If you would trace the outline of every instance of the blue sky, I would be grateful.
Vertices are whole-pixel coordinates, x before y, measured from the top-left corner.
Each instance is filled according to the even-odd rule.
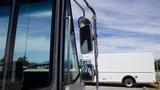
[[[138,52],[136,53],[143,52],[151,52],[153,53],[155,58],[160,58],[160,11],[159,13],[160,7],[160,0],[88,0],[95,9],[97,13],[97,26],[99,38],[98,36],[99,53],[125,53]],[[35,61],[42,61],[40,62],[46,61],[46,57],[49,57],[49,53],[47,53],[49,48],[49,37],[47,37],[49,33],[50,27],[50,18],[46,17],[51,16],[51,12],[47,11],[46,12],[44,8],[44,12],[40,12],[32,13],[31,16],[33,21],[32,24],[37,24],[36,27],[30,26],[29,37],[28,42],[30,45],[28,46],[28,50],[30,58],[34,58]],[[82,13],[79,7],[73,2],[72,3],[73,15],[75,23],[75,28],[77,43],[78,51],[78,53],[80,49],[79,46],[79,30],[77,24],[78,17],[82,16]],[[26,37],[23,33],[24,31],[19,30],[19,37],[17,40],[15,57],[19,58],[19,55],[24,56],[21,54],[24,54],[25,42]],[[0,41],[1,43],[5,43],[5,36],[4,38],[5,31],[1,31],[5,29],[7,30],[7,24],[5,28],[5,24],[4,21],[6,21],[6,17],[2,17],[0,22],[1,27],[0,28]],[[85,4],[84,4],[83,0],[76,0],[79,1],[86,10],[86,17],[90,19],[92,18],[91,16],[91,12],[87,9]],[[25,22],[27,18],[24,18],[23,12],[22,11],[22,16],[23,20],[18,27],[19,29],[23,29],[25,27],[26,23]],[[0,48],[4,48],[5,45],[0,44]],[[42,26],[39,22],[46,22]],[[0,56],[4,56],[2,52],[0,52]],[[33,9],[30,9],[34,11],[33,7],[30,7]],[[43,36],[39,36],[40,33]],[[37,34],[35,36],[35,33],[39,33]],[[38,57],[40,58],[35,58]]]
[[[97,26],[98,32],[99,38],[98,36],[99,52],[102,53],[126,53],[135,52],[133,53],[140,52],[151,52],[153,53],[155,58],[160,58],[160,11],[159,13],[160,7],[160,0],[88,0],[90,3],[95,9],[97,13]],[[82,13],[78,6],[73,2],[72,1],[73,10],[73,14],[75,21],[80,15],[81,17]],[[76,0],[85,8],[86,12],[86,17],[90,19],[92,18],[91,15],[92,15],[90,11],[88,10],[83,2],[83,0]],[[76,30],[78,34],[78,27]]]

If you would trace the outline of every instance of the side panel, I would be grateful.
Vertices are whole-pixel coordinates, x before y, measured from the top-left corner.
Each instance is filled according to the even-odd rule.
[[[135,77],[138,76],[135,79],[137,83],[152,83],[156,81],[155,76],[154,61],[152,53],[119,53],[115,54],[99,54],[98,62],[99,76],[99,80],[100,82],[115,83],[121,83],[123,78],[128,75],[131,76]],[[92,55],[89,55],[84,57],[84,58],[87,62],[87,60],[91,60],[92,63],[95,64],[94,60]]]
[[[155,78],[155,73],[126,73],[118,72],[120,73],[116,72],[118,73],[107,72],[105,73],[99,73],[99,80],[100,82],[109,83],[122,83],[123,78],[126,76],[131,76],[135,78],[137,84],[138,83],[154,83],[156,81]],[[95,80],[94,81],[95,83]]]
[[[150,53],[124,53],[120,54],[100,54],[98,59],[99,71],[100,72],[155,72],[154,67],[154,62],[153,55]]]

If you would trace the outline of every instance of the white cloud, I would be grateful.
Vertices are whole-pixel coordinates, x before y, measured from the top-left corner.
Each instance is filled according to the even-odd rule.
[[[89,1],[93,7],[94,7],[97,12],[98,19],[98,23],[100,26],[101,27],[106,27],[123,30],[126,31],[134,32],[138,32],[148,34],[155,34],[160,35],[160,25],[159,27],[160,19],[159,12],[160,5],[159,8],[157,3],[160,1],[154,0],[155,1],[147,0],[140,0],[142,1],[136,0],[131,1],[123,0],[91,0],[93,1]],[[73,9],[73,14],[75,17],[76,20],[81,14],[82,16],[82,12],[77,5],[73,2],[72,3],[74,8]],[[80,0],[76,0],[80,2],[81,2],[83,7],[85,7],[87,15],[87,17],[91,18],[91,13],[87,10],[85,4]],[[155,18],[159,18],[159,20],[157,19],[153,19]],[[133,4],[130,4],[131,3]]]
[[[29,37],[27,43],[27,51],[30,52],[48,52],[50,47],[50,40],[48,38],[42,37]],[[23,37],[26,35],[22,35],[22,36],[19,37],[21,38],[17,38],[16,41],[15,48],[15,52],[24,52],[25,51],[26,41],[26,37]]]
[[[4,48],[3,49],[5,48],[6,38],[7,37],[1,36],[0,37],[0,41],[1,45],[0,43],[0,49]]]
[[[51,17],[52,13],[51,10],[47,10],[49,11],[39,12],[38,12],[30,14],[31,17]]]
[[[160,15],[159,17],[160,11],[159,13],[160,5],[160,1],[158,0],[88,0],[90,3],[95,9],[97,13],[98,32],[103,33],[109,32],[109,30],[116,30],[124,32],[133,32],[141,34],[148,36],[156,36],[160,35]],[[153,41],[146,40],[148,39],[144,37],[138,37],[134,38],[130,36],[126,37],[115,36],[109,37],[105,36],[100,36],[99,41],[99,52],[101,53],[106,52],[104,53],[124,52],[153,52],[155,56],[156,57],[160,57],[159,52],[160,54],[160,43],[156,43]],[[80,9],[72,2],[73,6],[73,16],[77,18],[74,19],[77,19],[82,13]],[[91,18],[91,12],[86,9],[86,7],[82,0],[76,0],[78,1],[82,4],[86,11],[87,17]],[[119,34],[114,34],[117,35]]]
[[[159,53],[160,53],[160,43],[156,44],[157,43],[148,42],[141,40],[133,38],[116,38],[112,37],[114,38],[110,37],[112,38],[102,38],[98,40],[99,46],[99,51],[102,53],[112,53],[127,52],[150,52],[154,53],[155,57],[159,57],[160,59],[160,55],[156,54]],[[123,47],[125,48],[122,48]]]
[[[109,28],[118,29],[116,30],[121,30],[129,32],[134,32],[148,34],[156,35],[160,35],[160,24],[159,26],[160,20],[159,21],[153,20],[149,18],[144,18],[137,16],[134,17],[132,16],[121,17],[124,15],[120,16],[107,16],[107,14],[106,13],[102,11],[103,12],[98,12],[99,16],[98,17],[98,21],[99,27]],[[105,31],[104,29],[103,32]]]

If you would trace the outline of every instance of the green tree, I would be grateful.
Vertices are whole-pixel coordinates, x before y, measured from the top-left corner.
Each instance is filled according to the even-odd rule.
[[[26,66],[30,63],[27,61],[27,57],[25,56],[23,57],[19,57],[17,61],[18,62],[22,62],[24,66]]]
[[[4,58],[0,59],[0,64],[3,63],[4,63]]]
[[[160,72],[160,59],[155,59],[154,65],[155,63],[155,68],[156,72],[158,69]]]

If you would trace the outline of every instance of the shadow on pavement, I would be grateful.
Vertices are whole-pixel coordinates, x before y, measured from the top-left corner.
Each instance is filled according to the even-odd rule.
[[[98,85],[102,86],[106,86],[117,87],[126,87],[122,84],[110,83],[101,83]],[[132,88],[141,88],[145,87],[150,88],[157,88],[152,85],[146,84],[139,84],[137,85],[136,85]],[[85,83],[85,85],[94,86],[97,84],[95,83],[87,83],[89,82]]]

